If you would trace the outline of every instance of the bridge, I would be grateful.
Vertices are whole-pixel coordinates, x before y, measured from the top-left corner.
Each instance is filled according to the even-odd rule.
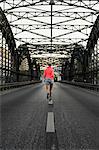
[[[99,150],[99,0],[0,0],[0,149],[3,150]],[[48,62],[52,64],[55,74],[52,96],[53,104],[49,105],[46,96],[46,92],[44,87],[43,72]]]

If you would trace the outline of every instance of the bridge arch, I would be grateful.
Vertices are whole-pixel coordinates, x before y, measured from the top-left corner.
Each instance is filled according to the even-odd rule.
[[[4,13],[1,8],[0,6],[0,61],[1,59],[0,64],[0,75],[1,81],[0,79],[1,84],[5,83],[6,82],[12,82],[16,81],[16,63],[18,63],[14,60],[16,60],[15,49],[16,51],[16,45],[12,31],[10,27],[10,25]]]
[[[98,84],[99,82],[99,68],[98,64],[99,58],[99,14],[94,24],[89,37],[86,48],[87,48],[87,57],[89,57],[85,60],[87,60],[86,67],[86,77],[89,78],[90,81],[88,81],[94,84]]]

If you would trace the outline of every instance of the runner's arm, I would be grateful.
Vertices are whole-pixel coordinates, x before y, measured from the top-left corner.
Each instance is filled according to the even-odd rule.
[[[43,77],[44,80],[46,76],[46,70],[44,70]]]
[[[52,76],[54,80],[54,69],[52,69]]]

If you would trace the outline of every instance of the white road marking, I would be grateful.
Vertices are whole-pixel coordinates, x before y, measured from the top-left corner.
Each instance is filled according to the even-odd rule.
[[[54,119],[54,113],[52,112],[48,112],[47,121],[46,132],[48,133],[51,132],[49,133],[55,132]]]

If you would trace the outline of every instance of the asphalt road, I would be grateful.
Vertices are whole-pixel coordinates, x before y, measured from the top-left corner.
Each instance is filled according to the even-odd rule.
[[[57,136],[58,149],[61,150],[99,150],[99,94],[66,84],[57,83],[54,85],[53,96],[54,104],[52,108],[49,108],[48,103],[46,99],[46,93],[42,84],[33,85],[16,89],[4,94],[1,94],[1,132],[1,150],[46,150],[46,130],[47,114],[50,109],[54,112],[55,120],[55,136]]]

